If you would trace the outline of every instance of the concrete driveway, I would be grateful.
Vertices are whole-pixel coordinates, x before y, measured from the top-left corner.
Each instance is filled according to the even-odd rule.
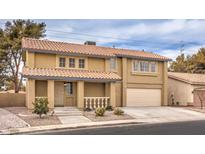
[[[155,123],[168,122],[186,121],[201,120],[205,120],[205,114],[203,113],[198,112],[189,110],[184,108],[170,107],[123,107],[122,109],[128,114],[135,118],[141,122]]]

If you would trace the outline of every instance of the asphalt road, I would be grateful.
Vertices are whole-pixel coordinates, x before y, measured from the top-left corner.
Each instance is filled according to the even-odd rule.
[[[32,134],[51,135],[201,135],[205,134],[205,120],[201,121],[197,121],[181,122],[170,123],[156,124],[136,125],[138,124],[126,125],[109,126],[101,127],[89,128],[71,129],[67,129],[54,131],[50,131],[34,133]]]

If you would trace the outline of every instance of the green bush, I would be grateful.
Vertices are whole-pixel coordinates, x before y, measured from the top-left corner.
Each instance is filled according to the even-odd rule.
[[[47,114],[49,111],[48,105],[48,101],[47,98],[36,98],[35,103],[33,103],[34,107],[33,113],[37,114],[41,118],[43,114]]]
[[[113,111],[113,107],[111,106],[107,106],[106,109],[108,111]]]
[[[105,108],[96,108],[95,111],[96,116],[104,116],[105,110],[106,112]]]
[[[115,108],[114,110],[114,114],[117,115],[123,115],[124,113],[124,111],[119,108]]]
[[[84,111],[89,112],[93,110],[89,108],[84,108]]]

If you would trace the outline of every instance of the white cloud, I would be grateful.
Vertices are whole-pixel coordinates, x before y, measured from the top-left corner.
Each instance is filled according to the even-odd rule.
[[[167,57],[171,58],[173,60],[177,59],[176,58],[180,53],[180,51],[179,50],[169,49],[168,50],[164,50],[160,51],[160,54]],[[200,48],[205,47],[205,45],[201,45],[203,46],[194,46],[187,48],[183,51],[182,52],[186,55],[191,55],[197,53],[197,52]]]
[[[205,20],[148,20],[133,20],[130,24],[127,20],[121,21],[122,25],[119,21],[111,20],[77,20],[73,21],[69,20],[63,21],[49,21],[49,24],[47,24],[48,29],[52,29],[65,32],[65,33],[53,32],[47,32],[47,38],[51,39],[71,42],[78,43],[82,43],[87,40],[96,41],[98,45],[106,45],[107,43],[114,44],[120,44],[115,47],[121,48],[140,49],[150,50],[156,52],[174,59],[179,55],[180,42],[183,41],[185,45],[185,54],[192,54],[205,44]],[[99,36],[100,37],[95,37],[79,35],[71,34],[66,32],[82,33]],[[139,42],[135,41],[127,43],[127,41],[122,39],[139,40]],[[108,36],[113,38],[102,37],[100,36]],[[119,22],[119,25],[115,24]],[[49,25],[52,23],[52,26]]]

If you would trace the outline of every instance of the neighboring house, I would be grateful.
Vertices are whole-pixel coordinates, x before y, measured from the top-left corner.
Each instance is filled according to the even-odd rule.
[[[36,97],[47,97],[49,102],[49,107],[52,108],[56,106],[76,106],[79,108],[102,106],[110,105],[114,107],[119,106],[156,106],[167,105],[167,82],[168,78],[167,73],[167,63],[170,59],[150,52],[138,51],[123,49],[117,49],[113,48],[96,46],[94,42],[86,42],[85,45],[34,39],[24,38],[22,41],[22,48],[26,53],[26,65],[23,71],[23,76],[27,78],[26,92],[27,91],[26,105],[29,109],[33,108],[32,102],[34,102]]]
[[[188,105],[200,106],[199,97],[196,91],[200,91],[199,90],[205,94],[205,89],[204,91],[205,85],[205,75],[203,74],[198,74],[184,73],[168,72],[168,98],[170,106],[172,103],[172,97],[173,95],[175,105],[178,101],[179,105],[187,106]],[[202,94],[201,96],[203,97]]]

